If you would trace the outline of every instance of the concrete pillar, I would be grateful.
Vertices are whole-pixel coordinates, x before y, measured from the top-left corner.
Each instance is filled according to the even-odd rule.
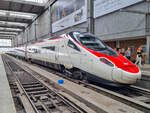
[[[118,39],[116,42],[116,48],[120,48],[120,43]]]
[[[12,40],[12,44],[14,48],[16,45],[15,38],[16,38],[15,36]]]
[[[36,26],[37,28],[37,23],[35,19],[34,25],[34,29],[35,37],[35,41],[37,41],[37,30]]]
[[[49,29],[50,27],[49,32],[49,36],[52,36],[52,11],[51,13],[52,9],[51,11],[52,7],[53,6],[49,6],[48,10],[49,14],[49,27],[50,25]]]
[[[11,47],[14,47],[14,38],[11,38]]]
[[[53,4],[56,4],[54,3],[58,1],[56,0],[50,0],[48,4],[49,17],[49,22],[50,26],[49,35],[52,36],[53,35],[52,30],[52,8]]]
[[[146,41],[147,39],[146,46],[146,63],[148,63],[149,65],[150,61],[150,15],[148,14],[146,14],[145,17],[146,21],[145,26],[146,24],[146,31],[145,29],[146,35]]]
[[[18,48],[18,37],[16,37],[16,45]]]
[[[21,39],[22,38],[22,42],[21,45],[23,45],[24,41],[23,42],[24,39],[23,38],[26,38],[24,37],[24,33],[23,31],[22,35]]]
[[[87,0],[87,18],[88,28],[88,32],[95,34],[94,33],[94,0]]]
[[[14,45],[16,48],[17,44],[17,40],[16,42],[17,38],[16,36],[14,39]]]
[[[26,31],[27,42],[26,43],[30,42],[29,41],[29,32],[28,34],[29,30],[27,28]]]
[[[148,63],[149,65],[150,61],[150,36],[146,36],[147,43],[146,44],[146,49],[147,47],[146,52],[146,63]]]

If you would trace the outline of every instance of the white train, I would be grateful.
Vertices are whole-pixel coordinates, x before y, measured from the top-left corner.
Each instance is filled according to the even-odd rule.
[[[66,71],[72,73],[72,77],[76,78],[77,79],[88,79],[88,81],[101,82],[113,83],[118,84],[134,84],[139,79],[141,79],[141,72],[139,68],[123,56],[119,54],[115,51],[109,47],[100,40],[93,35],[91,34],[82,33],[78,32],[71,32],[59,36],[41,40],[33,44],[31,44],[25,47],[14,48],[14,52],[12,52],[8,53],[23,58],[25,58],[34,62],[54,68],[63,71],[61,72]]]

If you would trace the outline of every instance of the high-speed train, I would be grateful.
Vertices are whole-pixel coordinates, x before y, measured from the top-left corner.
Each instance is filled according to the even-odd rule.
[[[109,47],[98,38],[95,36],[91,34],[87,33],[82,33],[74,31],[75,32],[66,33],[59,36],[53,37],[48,39],[44,39],[36,42],[27,46],[23,47],[14,48],[14,52],[12,52],[8,53],[22,58],[24,58],[30,60],[33,62],[39,63],[46,66],[57,69],[63,72],[70,72],[72,77],[78,79],[82,80],[85,79],[89,81],[97,82],[102,83],[100,82],[104,82],[112,84],[124,84],[128,85],[136,83],[137,79],[141,79],[141,72],[139,68],[123,56],[118,53]]]

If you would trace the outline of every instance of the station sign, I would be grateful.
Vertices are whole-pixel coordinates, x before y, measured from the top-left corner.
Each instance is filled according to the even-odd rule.
[[[87,0],[58,0],[52,7],[52,31],[53,33],[75,25],[85,22],[87,19]]]
[[[94,0],[94,18],[96,18],[112,12],[113,12],[122,8],[124,8],[139,2],[144,1],[142,0]]]

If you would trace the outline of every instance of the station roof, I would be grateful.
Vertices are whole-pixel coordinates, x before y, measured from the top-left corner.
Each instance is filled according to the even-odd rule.
[[[6,35],[14,37],[14,33],[16,35],[20,32],[24,30],[29,24],[31,24],[34,19],[43,12],[45,8],[45,4],[51,0],[0,0],[0,39],[3,35]],[[2,32],[3,34],[2,36],[1,34]]]

